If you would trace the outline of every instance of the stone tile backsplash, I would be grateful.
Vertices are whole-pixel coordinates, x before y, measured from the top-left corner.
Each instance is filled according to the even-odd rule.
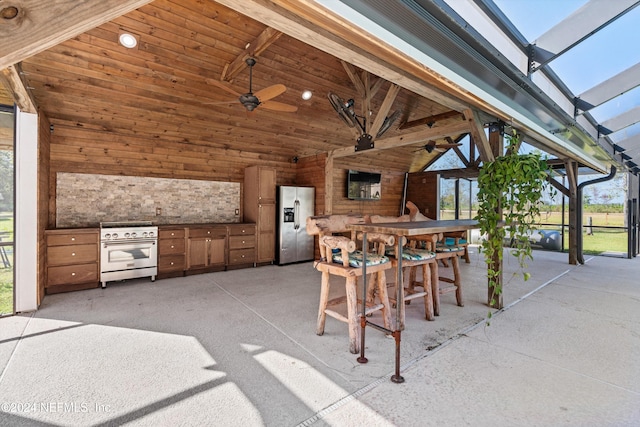
[[[58,173],[56,185],[56,224],[57,228],[76,227],[96,227],[102,221],[149,220],[159,224],[227,223],[240,222],[240,216],[235,214],[240,208],[240,183],[195,180],[71,173]],[[158,208],[162,212],[156,216]]]

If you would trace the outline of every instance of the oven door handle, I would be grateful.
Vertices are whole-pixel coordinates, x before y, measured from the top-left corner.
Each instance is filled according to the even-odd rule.
[[[115,241],[103,241],[103,247],[118,246],[136,244],[142,244],[149,243],[152,245],[156,245],[157,241],[158,240],[152,240],[147,239],[143,240],[137,240]]]

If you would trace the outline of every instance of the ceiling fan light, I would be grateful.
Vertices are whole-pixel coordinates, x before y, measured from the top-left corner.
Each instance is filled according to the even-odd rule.
[[[301,96],[303,100],[309,100],[313,95],[313,94],[311,90],[307,90],[303,91]]]

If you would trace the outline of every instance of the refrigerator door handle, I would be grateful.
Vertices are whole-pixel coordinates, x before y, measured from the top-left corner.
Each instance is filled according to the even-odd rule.
[[[299,200],[296,199],[294,203],[294,229],[297,230],[300,228],[299,216],[300,212],[300,204]]]

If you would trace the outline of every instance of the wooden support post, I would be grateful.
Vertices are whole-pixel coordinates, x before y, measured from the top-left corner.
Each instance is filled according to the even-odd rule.
[[[332,212],[333,188],[334,155],[334,152],[328,152],[325,163],[325,180],[324,184],[325,188],[324,203],[324,214],[329,216]]]
[[[495,158],[503,155],[504,151],[503,132],[503,124],[500,123],[489,125],[489,144],[493,158]],[[499,275],[495,280],[497,286],[501,288],[503,287],[502,261],[498,251],[491,262],[491,269],[495,271],[500,271]],[[492,308],[501,309],[503,308],[503,297],[502,293],[496,295],[493,288],[489,286],[488,291],[488,303]],[[496,210],[502,219],[502,206],[499,206]],[[499,250],[499,252],[503,250],[502,245]]]

